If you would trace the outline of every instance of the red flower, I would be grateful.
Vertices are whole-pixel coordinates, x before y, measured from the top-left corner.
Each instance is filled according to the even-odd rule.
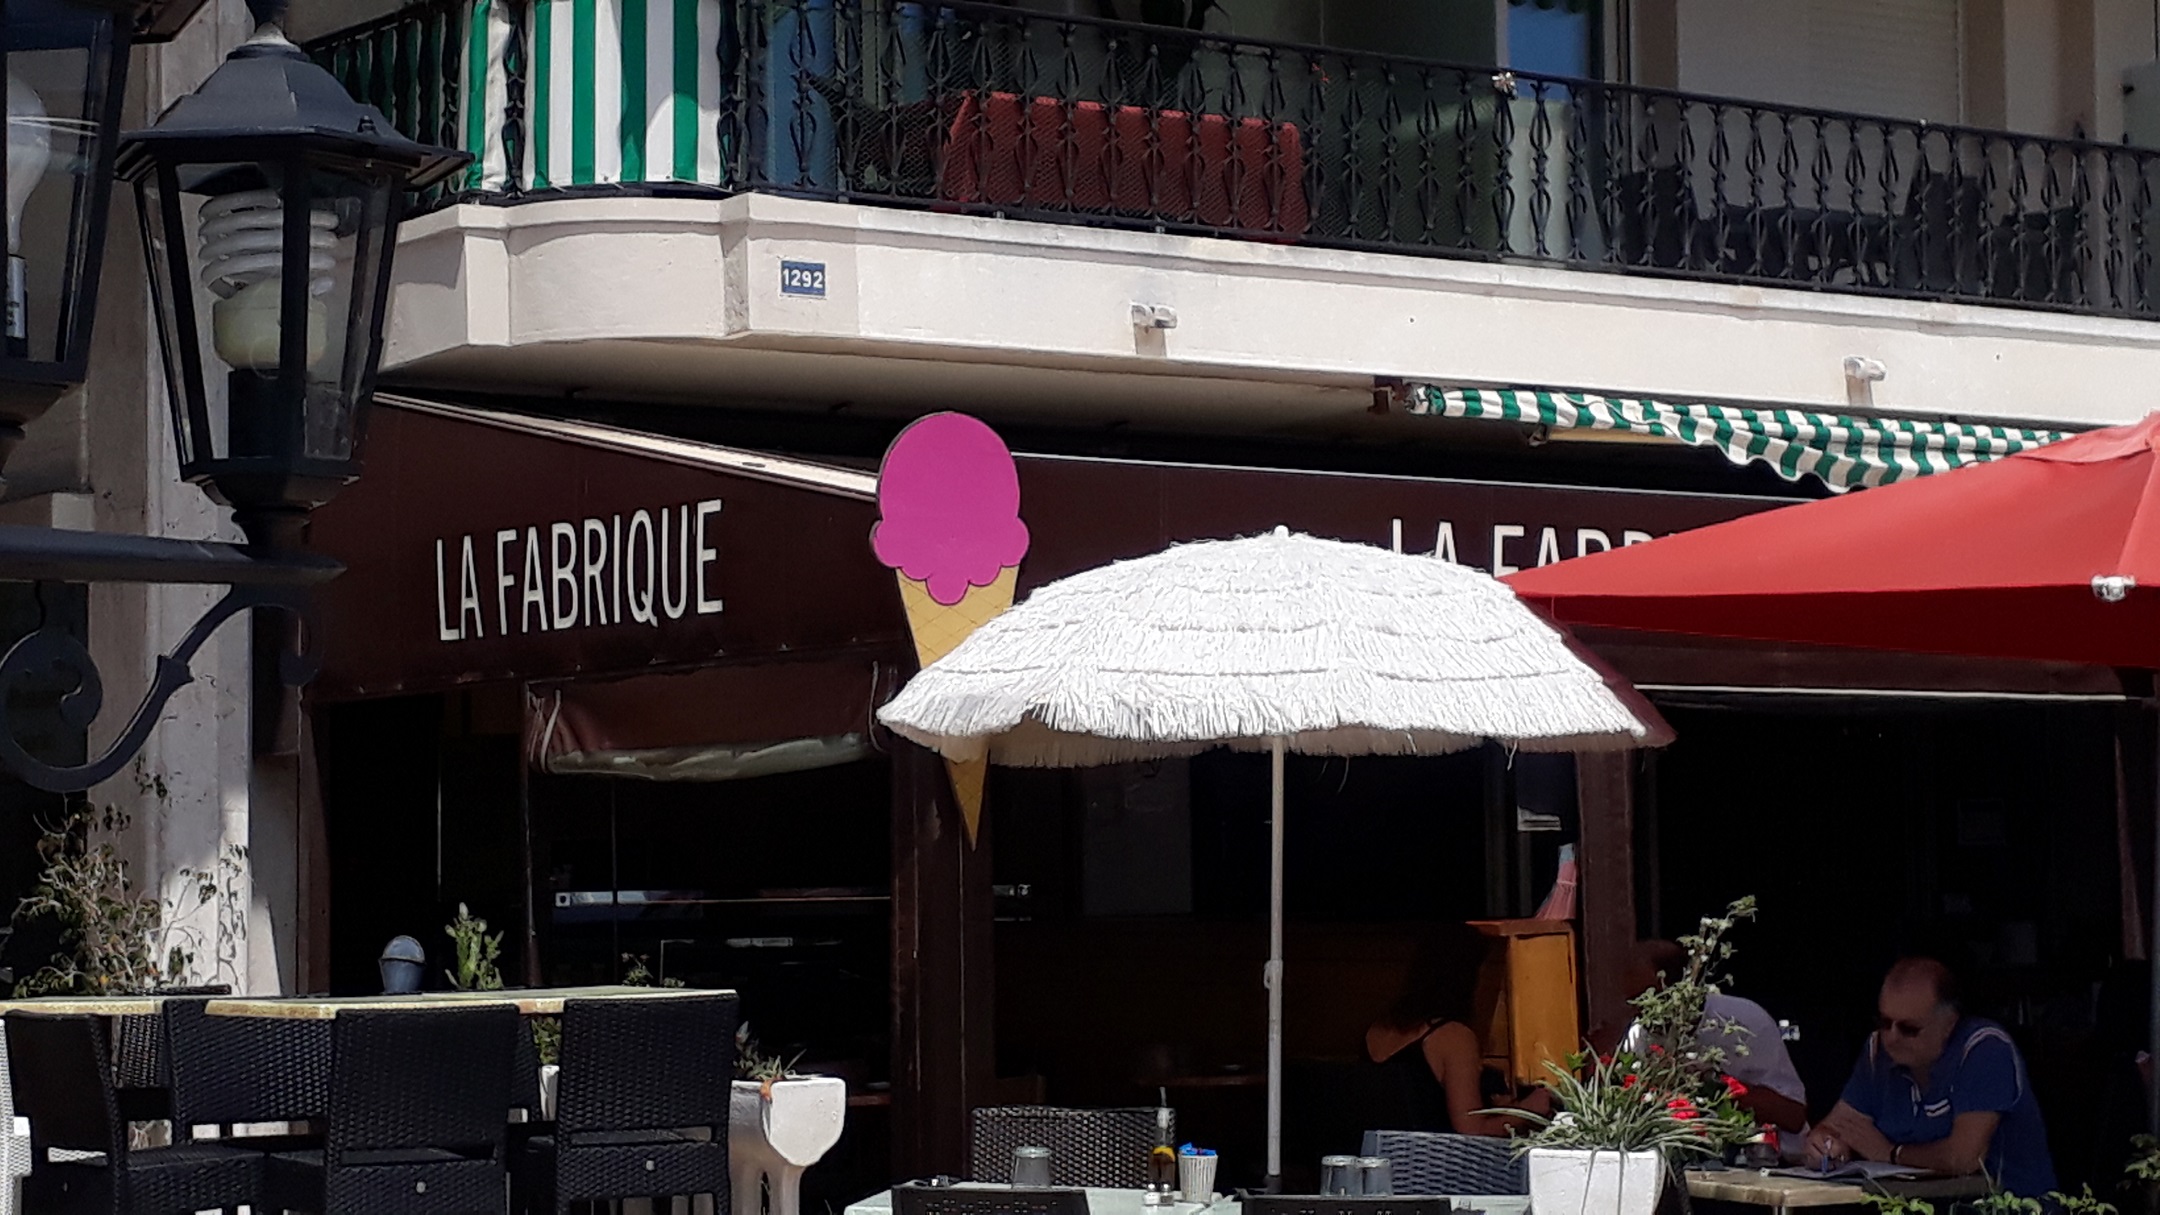
[[[1701,1117],[1701,1111],[1697,1109],[1693,1103],[1685,1097],[1674,1097],[1666,1103],[1666,1107],[1676,1119],[1683,1121],[1692,1120]]]
[[[1639,1076],[1633,1073],[1628,1073],[1623,1076],[1621,1085],[1623,1089],[1631,1088],[1635,1087],[1639,1080]]]
[[[1747,1086],[1732,1076],[1726,1075],[1721,1077],[1729,1095],[1735,1098],[1743,1097],[1748,1091]]]
[[[1650,1054],[1661,1055],[1665,1053],[1665,1049],[1660,1044],[1652,1043],[1649,1047]]]

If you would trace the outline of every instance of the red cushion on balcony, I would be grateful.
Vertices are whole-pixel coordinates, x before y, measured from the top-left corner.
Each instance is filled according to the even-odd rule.
[[[1295,124],[1128,106],[972,91],[965,94],[951,125],[939,172],[939,198],[954,202],[1115,214],[1295,238],[1307,231],[1309,216],[1302,186],[1302,142]]]

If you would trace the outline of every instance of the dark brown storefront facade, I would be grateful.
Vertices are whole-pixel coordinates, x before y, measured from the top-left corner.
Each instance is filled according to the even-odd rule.
[[[768,1017],[822,1025],[849,1044],[836,1068],[864,1081],[853,1117],[890,1119],[890,1176],[964,1170],[966,1112],[997,1092],[993,863],[1000,816],[1026,810],[993,802],[983,847],[967,847],[938,762],[874,729],[870,716],[913,667],[897,590],[867,544],[876,509],[870,474],[597,427],[385,399],[371,426],[368,476],[316,516],[312,544],[350,567],[324,596],[325,672],[310,693],[324,799],[302,982],[317,990],[358,981],[382,935],[431,915],[467,890],[488,889],[526,981],[590,981],[625,951],[746,985],[827,982],[835,1001],[883,1001],[854,1021],[774,998]],[[1022,510],[1034,537],[1020,589],[1182,541],[1248,534],[1278,525],[1508,571],[1766,509],[1775,500],[1021,456]],[[1617,761],[1579,770],[1588,990],[1595,1001],[1636,927],[1631,769]],[[1605,652],[1633,678],[1839,680],[1837,661],[1795,652],[1662,650],[1617,639]],[[399,745],[434,732],[431,758],[402,773]],[[759,816],[801,825],[794,835],[760,835]],[[389,705],[418,706],[388,725]],[[813,862],[835,855],[835,878]]]

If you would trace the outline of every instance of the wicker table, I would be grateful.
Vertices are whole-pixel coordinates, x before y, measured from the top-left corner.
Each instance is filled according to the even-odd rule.
[[[347,1010],[431,1010],[511,1003],[525,1016],[559,1015],[568,999],[655,999],[717,995],[723,992],[702,989],[611,986],[523,989],[481,992],[451,992],[388,996],[328,997],[212,998],[204,1008],[209,1016],[329,1020]]]
[[[1852,1181],[1830,1181],[1779,1175],[1762,1171],[1734,1169],[1730,1170],[1688,1170],[1686,1177],[1691,1200],[1721,1202],[1767,1207],[1779,1212],[1810,1208],[1864,1205],[1870,1193],[1929,1199],[1976,1197],[1986,1192],[1986,1180],[1980,1176],[1950,1177],[1936,1176],[1901,1179],[1883,1179],[1863,1184]]]

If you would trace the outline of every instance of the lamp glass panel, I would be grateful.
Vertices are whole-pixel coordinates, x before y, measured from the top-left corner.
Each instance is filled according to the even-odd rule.
[[[0,12],[6,31],[7,134],[5,188],[7,256],[5,317],[0,336],[10,357],[46,362],[62,361],[88,338],[88,326],[75,313],[90,256],[92,200],[107,158],[110,132],[102,130],[116,37],[110,15],[50,0],[7,0]]]

